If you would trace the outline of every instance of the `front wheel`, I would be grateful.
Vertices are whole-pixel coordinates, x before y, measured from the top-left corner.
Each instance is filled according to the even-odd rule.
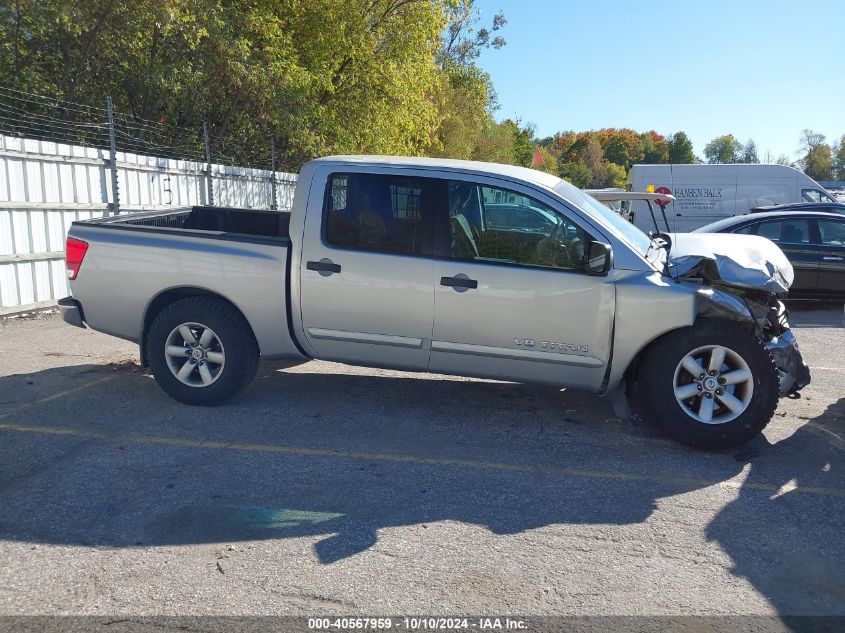
[[[693,326],[670,333],[654,344],[644,357],[639,377],[639,390],[647,414],[661,430],[682,443],[700,448],[729,448],[746,442],[760,433],[772,418],[779,396],[779,380],[773,360],[758,337],[732,323],[701,320]]]
[[[186,404],[209,406],[219,404],[233,397],[251,381],[258,366],[259,350],[249,325],[241,314],[227,302],[212,297],[191,297],[177,301],[163,309],[154,320],[149,331],[146,345],[150,364],[157,382],[166,393],[175,399]]]

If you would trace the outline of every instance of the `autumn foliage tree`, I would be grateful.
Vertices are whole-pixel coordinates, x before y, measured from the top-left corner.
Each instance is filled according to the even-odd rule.
[[[634,163],[667,163],[670,158],[670,139],[654,131],[641,133],[628,128],[604,128],[602,129],[576,133],[572,131],[559,132],[553,136],[537,140],[539,146],[550,153],[557,164],[557,174],[578,186],[584,188],[626,187],[627,172]],[[682,153],[680,157],[691,162],[696,161],[689,143],[689,156]],[[680,131],[680,140],[686,139],[686,135]]]
[[[214,144],[228,142],[235,150],[267,152],[268,138],[275,137],[281,166],[294,169],[313,156],[336,153],[440,154],[467,157],[478,154],[481,138],[511,137],[509,161],[517,161],[517,139],[509,126],[499,135],[491,115],[496,100],[489,77],[474,65],[482,49],[503,47],[504,16],[498,13],[490,24],[483,24],[472,0],[139,0],[18,0],[0,3],[0,85],[102,108],[107,95],[113,97],[117,111],[139,122],[156,121],[170,128],[199,130],[207,120]]]

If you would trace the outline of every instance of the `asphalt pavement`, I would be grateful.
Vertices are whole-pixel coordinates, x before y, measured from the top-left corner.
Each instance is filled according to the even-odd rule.
[[[0,320],[0,614],[463,614],[657,615],[688,614],[845,615],[845,335],[842,305],[793,306],[795,332],[812,371],[813,381],[799,400],[783,400],[765,434],[741,449],[714,453],[691,450],[662,437],[648,422],[615,419],[607,401],[576,391],[313,362],[297,366],[263,363],[253,384],[233,403],[216,408],[191,408],[167,398],[139,363],[135,345],[64,325],[56,315]]]

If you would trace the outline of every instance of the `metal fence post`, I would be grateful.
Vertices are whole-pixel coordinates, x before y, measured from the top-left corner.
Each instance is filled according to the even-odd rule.
[[[203,121],[203,132],[206,160],[207,205],[210,206],[214,206],[214,199],[212,173],[211,150],[209,138],[207,122]]]
[[[116,146],[115,129],[113,113],[113,101],[111,96],[108,96],[106,101],[109,133],[110,157],[111,186],[112,190],[112,202],[110,205],[110,213],[118,216],[120,208],[116,151]]]
[[[275,140],[271,137],[270,141],[271,149],[271,176],[270,180],[271,184],[271,210],[278,210],[277,200],[276,179],[276,161]]]

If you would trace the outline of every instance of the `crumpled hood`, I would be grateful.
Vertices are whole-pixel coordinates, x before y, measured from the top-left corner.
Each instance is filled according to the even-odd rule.
[[[701,279],[705,281],[743,288],[758,289],[781,294],[786,293],[794,280],[793,267],[780,248],[771,241],[760,236],[718,233],[670,233],[672,241],[670,264],[670,271],[673,277],[684,279]]]

